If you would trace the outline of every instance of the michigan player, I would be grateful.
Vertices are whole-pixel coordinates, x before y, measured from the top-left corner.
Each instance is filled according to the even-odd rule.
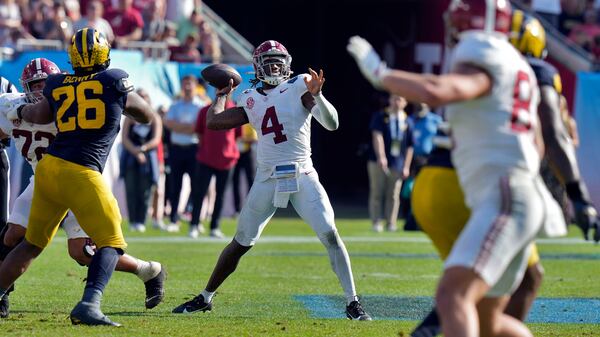
[[[14,124],[7,119],[3,110],[0,116],[0,128],[2,132],[13,137],[16,148],[30,164],[34,173],[38,162],[43,156],[47,147],[56,136],[57,130],[54,123],[42,125],[24,121]],[[35,103],[41,99],[46,80],[49,75],[61,73],[59,69],[53,62],[43,58],[37,58],[30,61],[23,70],[20,81],[25,94],[6,94],[0,96],[0,108],[15,106],[26,103]],[[160,263],[152,261],[148,262],[136,258],[125,253],[119,259],[115,270],[136,274],[145,284],[146,292],[145,306],[150,309],[159,304],[164,296],[163,281],[165,277],[165,273]],[[8,220],[8,227],[0,232],[0,264],[13,247],[24,239],[30,212],[34,186],[32,177],[29,184],[15,201],[12,211]],[[62,226],[67,235],[69,255],[81,265],[90,265],[91,257],[95,252],[93,243],[82,229],[73,215],[70,211],[62,222]],[[6,303],[6,307],[0,308],[0,318],[8,317],[8,292],[2,300]]]
[[[441,76],[417,74],[388,69],[368,43],[359,37],[352,38],[347,49],[355,58],[363,74],[375,86],[406,97],[410,100],[424,102],[434,106],[448,105],[447,114],[455,142],[452,157],[467,205],[471,210],[465,227],[456,240],[445,263],[445,269],[436,294],[436,304],[441,317],[444,336],[532,336],[527,327],[514,318],[502,313],[512,292],[522,279],[531,250],[531,243],[537,235],[556,236],[566,234],[566,226],[561,216],[555,217],[560,210],[538,176],[539,162],[536,108],[539,93],[533,70],[507,41],[511,20],[510,3],[503,0],[453,0],[448,9],[448,34],[458,42],[453,56],[451,73]]]
[[[9,119],[44,124],[55,121],[58,132],[36,169],[34,181],[35,186],[25,239],[9,254],[0,268],[0,295],[4,295],[10,286],[51,241],[61,221],[70,209],[82,227],[98,247],[89,266],[86,285],[82,299],[70,313],[72,324],[101,325],[119,326],[103,314],[100,308],[102,294],[126,245],[121,230],[121,218],[116,200],[101,175],[106,159],[120,126],[121,114],[126,114],[141,123],[151,122],[154,113],[147,103],[134,92],[127,79],[127,73],[119,69],[108,69],[110,47],[104,36],[92,28],[83,28],[73,36],[67,52],[75,74],[55,74],[47,78],[42,100],[36,104],[23,105],[8,114]]]
[[[291,56],[283,45],[276,41],[270,40],[262,43],[254,50],[253,59],[256,77],[252,84],[263,83],[259,88],[244,90],[238,101],[238,107],[224,110],[227,97],[231,93],[233,84],[217,91],[217,98],[207,113],[207,127],[211,129],[230,129],[249,123],[258,131],[257,174],[240,214],[235,238],[222,252],[205,289],[199,295],[175,308],[173,313],[186,313],[211,310],[213,296],[216,290],[235,269],[242,256],[252,248],[278,207],[286,207],[289,200],[298,213],[313,229],[328,252],[331,265],[343,288],[347,299],[346,314],[349,319],[372,320],[364,310],[357,297],[348,253],[335,225],[333,210],[328,197],[319,180],[311,159],[310,131],[312,116],[327,130],[336,130],[339,126],[337,111],[324,97],[321,92],[324,81],[322,70],[319,74],[309,68],[310,73],[291,77]]]

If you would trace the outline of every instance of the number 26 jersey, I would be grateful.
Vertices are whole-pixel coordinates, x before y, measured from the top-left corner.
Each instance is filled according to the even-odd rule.
[[[238,107],[243,107],[250,122],[258,134],[257,149],[257,161],[262,165],[272,166],[278,164],[293,162],[303,162],[310,159],[311,153],[311,130],[310,123],[312,115],[302,104],[301,97],[307,90],[304,78],[307,74],[302,74],[288,80],[265,92],[260,89],[248,89],[242,92],[238,100]]]
[[[43,92],[49,103],[52,111],[55,115],[55,122],[58,132],[54,141],[49,147],[47,153],[59,158],[102,172],[108,155],[114,141],[119,131],[121,115],[125,106],[127,93],[134,89],[127,80],[128,75],[125,71],[118,69],[109,69],[96,73],[81,75],[61,74],[49,75]]]

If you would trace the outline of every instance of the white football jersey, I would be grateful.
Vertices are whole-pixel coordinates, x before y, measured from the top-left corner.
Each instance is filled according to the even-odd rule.
[[[0,127],[5,134],[10,135],[13,139],[17,149],[30,164],[34,172],[38,162],[42,157],[46,150],[57,134],[57,130],[54,123],[44,124],[36,124],[24,121],[15,124],[7,119],[6,114],[11,110],[27,102],[24,94],[18,94],[11,93],[0,95]]]
[[[502,170],[521,169],[537,175],[540,160],[535,141],[535,131],[538,126],[537,108],[539,100],[539,90],[534,72],[517,50],[500,34],[487,34],[483,32],[468,32],[463,35],[452,56],[452,68],[461,63],[472,64],[486,71],[493,79],[493,88],[489,94],[478,99],[452,104],[447,107],[446,115],[452,129],[455,144],[452,153],[452,159],[464,189],[479,183],[485,183],[484,169],[492,168]]]
[[[311,133],[310,123],[312,115],[302,104],[301,97],[307,90],[304,78],[311,75],[301,74],[282,83],[264,95],[254,89],[246,89],[240,96],[238,100],[238,106],[244,108],[250,122],[258,134],[257,149],[257,159],[260,164],[272,166],[283,163],[298,162],[303,162],[311,158],[311,147],[310,143]]]

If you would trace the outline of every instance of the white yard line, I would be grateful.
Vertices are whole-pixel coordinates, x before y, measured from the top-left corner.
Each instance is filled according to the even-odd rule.
[[[217,239],[206,237],[194,239],[183,236],[179,237],[170,237],[126,237],[127,243],[200,243],[204,244],[209,243],[221,244],[232,241],[230,236],[223,239]],[[352,236],[342,236],[343,242],[362,243],[429,243],[430,239],[423,237],[374,237]],[[315,243],[321,243],[316,236],[264,236],[259,239],[258,243],[281,243],[292,244]],[[542,244],[575,245],[585,244],[590,245],[594,245],[589,241],[585,241],[579,238],[556,238],[552,239],[540,239],[536,240],[537,243]],[[66,237],[57,237],[52,241],[59,242],[65,242]]]

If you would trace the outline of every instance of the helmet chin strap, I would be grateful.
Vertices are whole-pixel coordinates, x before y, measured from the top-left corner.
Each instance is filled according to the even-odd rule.
[[[486,0],[486,17],[484,29],[486,33],[491,33],[495,31],[496,9],[496,1],[498,0]],[[506,1],[504,0],[499,0],[502,1]]]

